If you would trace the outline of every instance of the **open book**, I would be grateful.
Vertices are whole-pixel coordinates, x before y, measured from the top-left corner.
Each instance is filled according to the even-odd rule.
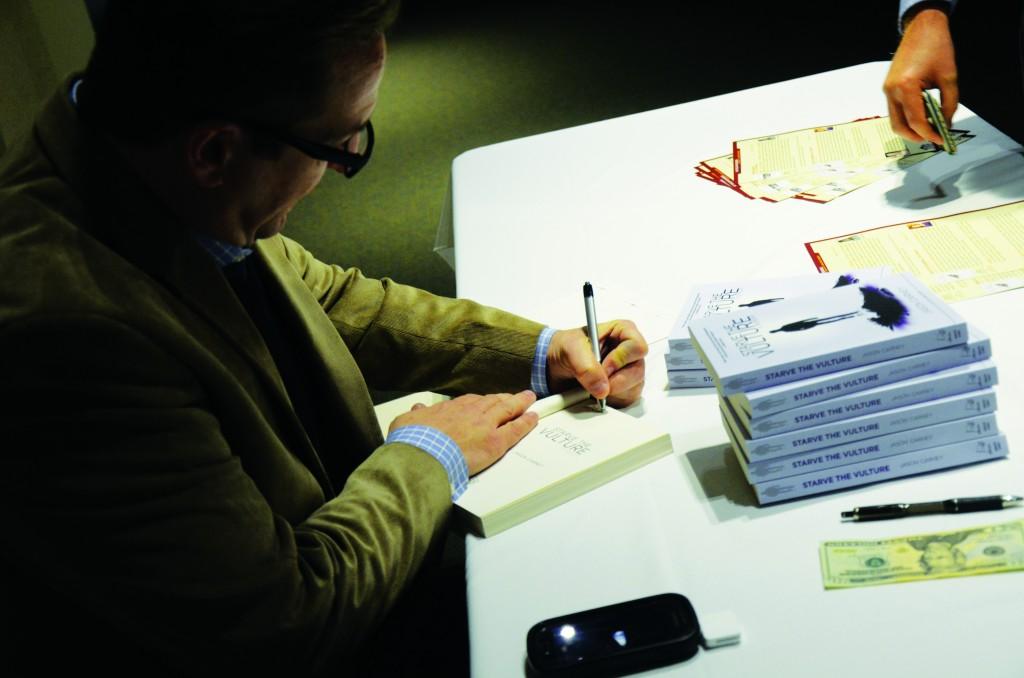
[[[538,426],[496,463],[470,480],[468,489],[456,502],[456,506],[476,532],[486,537],[491,536],[576,497],[672,451],[670,435],[653,428],[646,422],[609,407],[602,413],[594,410],[585,391],[579,389],[537,401],[530,409],[536,411],[541,418]],[[434,404],[446,398],[432,393],[418,393],[376,406],[378,419],[385,434],[393,418],[409,410],[414,403]]]

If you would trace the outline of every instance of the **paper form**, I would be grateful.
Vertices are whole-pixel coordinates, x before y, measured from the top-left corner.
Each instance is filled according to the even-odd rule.
[[[908,142],[891,132],[888,118],[875,117],[733,142],[733,153],[700,161],[694,169],[698,177],[729,188],[748,198],[775,203],[794,198],[822,204],[892,175],[939,153],[941,149],[930,142]],[[959,144],[974,136],[963,130],[950,130]]]
[[[734,179],[741,187],[747,181],[759,181],[773,178],[804,168],[812,168],[836,161],[843,161],[861,163],[901,157],[907,154],[907,147],[902,139],[892,132],[888,118],[875,118],[847,123],[816,127],[750,139],[734,141]]]
[[[820,271],[888,265],[896,271],[913,273],[946,301],[952,302],[974,298],[1024,286],[1024,200],[995,207],[925,220],[897,224],[807,243],[805,247]]]

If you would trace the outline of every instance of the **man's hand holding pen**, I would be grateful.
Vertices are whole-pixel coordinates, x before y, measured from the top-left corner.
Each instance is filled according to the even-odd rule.
[[[579,384],[597,399],[606,398],[613,407],[625,407],[635,402],[641,396],[645,374],[645,357],[649,351],[647,343],[634,323],[628,320],[614,320],[598,324],[598,337],[600,342],[602,359],[599,363],[594,357],[586,327],[558,331],[553,335],[548,351],[548,383],[552,392],[560,392]]]

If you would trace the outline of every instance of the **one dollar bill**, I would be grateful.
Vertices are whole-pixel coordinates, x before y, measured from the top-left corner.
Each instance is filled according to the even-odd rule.
[[[855,587],[1024,570],[1024,520],[960,530],[871,541],[844,541],[826,542],[821,545],[820,556],[825,589]]]

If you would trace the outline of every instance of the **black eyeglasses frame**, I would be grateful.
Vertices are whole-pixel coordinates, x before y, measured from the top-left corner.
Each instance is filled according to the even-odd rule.
[[[367,146],[365,152],[360,154],[305,139],[284,131],[278,130],[256,123],[246,122],[245,124],[284,143],[293,147],[310,157],[342,168],[342,172],[346,178],[352,178],[367,164],[371,156],[374,144],[374,133],[372,123],[368,120],[359,133],[367,133]]]

